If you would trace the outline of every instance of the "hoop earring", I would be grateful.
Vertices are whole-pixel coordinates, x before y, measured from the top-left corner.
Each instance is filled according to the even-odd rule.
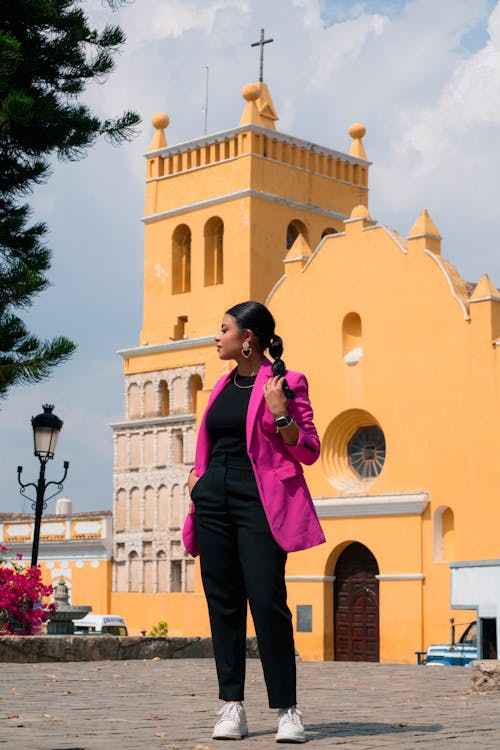
[[[251,355],[252,354],[252,350],[247,343],[246,348],[244,344],[241,352],[244,357],[248,359]]]

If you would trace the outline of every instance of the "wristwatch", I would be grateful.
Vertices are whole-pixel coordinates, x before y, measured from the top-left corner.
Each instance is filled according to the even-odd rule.
[[[292,417],[289,415],[288,415],[280,417],[274,418],[274,423],[277,429],[280,429],[288,427],[293,421]]]

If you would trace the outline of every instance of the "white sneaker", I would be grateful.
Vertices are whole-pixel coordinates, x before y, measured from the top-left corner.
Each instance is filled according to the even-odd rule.
[[[281,709],[278,714],[278,730],[275,738],[277,742],[304,743],[306,740],[302,718],[302,714],[296,707],[291,707],[286,709]]]
[[[228,702],[217,713],[222,717],[216,724],[212,735],[212,739],[241,739],[248,735],[248,729],[245,709],[240,704],[232,702]]]

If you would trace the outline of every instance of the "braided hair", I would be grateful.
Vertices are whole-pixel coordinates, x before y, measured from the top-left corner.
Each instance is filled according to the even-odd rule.
[[[274,376],[284,377],[286,373],[285,363],[281,358],[283,351],[283,341],[275,332],[275,321],[272,315],[265,305],[255,301],[247,301],[235,305],[225,312],[233,317],[241,330],[250,329],[257,338],[262,354],[267,348],[273,360],[272,371]],[[289,387],[285,379],[282,384],[283,391],[287,399],[293,399],[296,395]]]

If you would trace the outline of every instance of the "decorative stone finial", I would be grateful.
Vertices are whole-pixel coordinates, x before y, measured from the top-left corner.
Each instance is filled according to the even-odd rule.
[[[490,279],[486,273],[483,273],[470,298],[470,302],[475,302],[491,300],[498,301],[500,298],[500,292]]]
[[[152,125],[157,129],[163,129],[167,128],[170,122],[169,116],[166,113],[160,112],[154,115],[152,119]]]
[[[436,254],[441,254],[441,236],[439,230],[426,209],[424,209],[420,214],[411,229],[407,239],[412,248],[419,248],[423,250],[427,249]]]
[[[274,121],[279,119],[277,114],[268,88],[264,82],[258,83],[251,83],[244,86],[242,90],[242,94],[247,103],[246,104],[239,124],[242,125],[254,124],[269,129],[275,130],[275,126]]]
[[[362,204],[359,204],[352,209],[350,216],[351,219],[365,219],[370,220],[371,218],[370,212],[366,206]]]
[[[365,136],[366,132],[365,126],[359,123],[352,123],[348,129],[348,133],[353,140],[350,147],[349,154],[358,158],[366,160],[367,158],[365,150],[361,140]]]
[[[423,209],[410,231],[409,238],[412,237],[425,234],[431,236],[441,239],[441,236],[439,231],[427,210]]]
[[[242,95],[244,99],[248,102],[257,100],[261,93],[261,87],[259,83],[250,83],[243,86],[242,91]]]
[[[151,121],[156,131],[150,145],[149,150],[154,151],[166,147],[167,143],[166,137],[164,131],[168,126],[170,122],[169,116],[166,113],[160,112],[154,115]]]

